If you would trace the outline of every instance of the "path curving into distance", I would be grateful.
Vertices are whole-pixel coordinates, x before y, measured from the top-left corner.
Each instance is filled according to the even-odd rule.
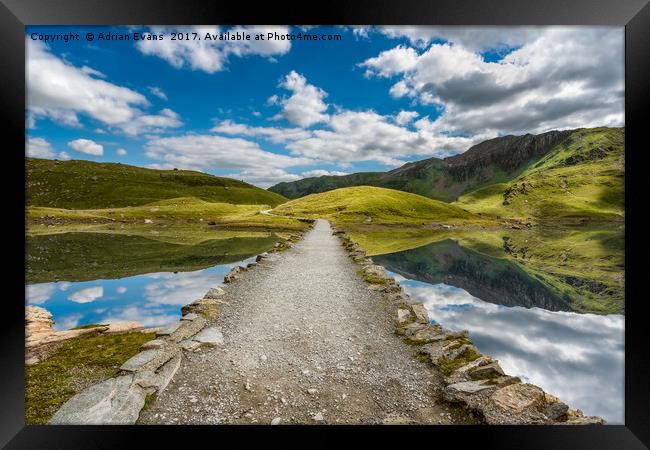
[[[173,381],[140,416],[139,423],[198,424],[241,423],[283,423],[458,423],[467,420],[464,412],[437,400],[442,383],[426,365],[415,358],[413,349],[395,335],[393,318],[382,305],[381,294],[370,289],[357,272],[359,266],[353,263],[331,230],[328,221],[318,220],[302,241],[287,251],[275,253],[239,279],[226,286],[225,305],[214,323],[223,333],[225,342],[221,347],[204,348],[194,353],[187,353]]]

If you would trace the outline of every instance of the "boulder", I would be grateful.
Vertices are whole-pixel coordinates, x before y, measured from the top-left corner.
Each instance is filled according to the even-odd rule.
[[[402,308],[397,309],[397,320],[398,324],[402,325],[406,323],[410,320],[411,316],[411,314],[410,310]]]
[[[549,419],[545,414],[547,405],[545,399],[545,395],[542,389],[534,385],[530,384],[514,383],[498,389],[490,397],[484,406],[482,412],[486,422],[489,424],[543,424],[550,423]]]
[[[168,336],[175,332],[182,324],[181,320],[177,322],[174,322],[166,326],[161,328],[157,333],[157,335],[162,336]]]
[[[526,383],[527,384],[514,384],[500,389],[493,394],[491,399],[497,407],[507,410],[518,412],[532,408],[537,408],[545,404],[545,398],[544,391],[540,388],[534,385]]]
[[[181,341],[191,337],[198,332],[206,325],[207,321],[206,319],[200,316],[196,316],[192,321],[187,320],[183,320],[179,321],[180,326],[169,335],[170,340],[177,343]]]
[[[204,296],[203,298],[206,299],[218,299],[225,295],[225,291],[222,288],[218,287],[213,287],[215,288],[210,288]]]
[[[561,418],[565,417],[569,409],[568,405],[561,402],[553,403],[547,406],[545,414],[549,419],[556,421],[561,419]]]
[[[487,394],[496,390],[498,388],[486,380],[479,380],[477,381],[467,381],[451,384],[443,389],[443,397],[446,401],[453,402],[460,402],[471,403],[469,397],[479,393]]]
[[[109,324],[106,330],[102,331],[103,334],[107,334],[111,335],[116,334],[120,334],[138,331],[144,330],[144,326],[142,323],[134,321],[127,321],[125,322],[113,323]]]
[[[415,303],[410,305],[410,308],[416,318],[416,321],[423,324],[428,324],[430,321],[427,311],[425,307],[422,303]]]
[[[166,388],[181,365],[182,356],[179,352],[168,361],[155,371],[144,371],[136,373],[134,376],[133,382],[143,388],[147,393],[151,393],[155,392],[159,395]]]
[[[25,309],[25,333],[26,339],[35,334],[48,333],[53,332],[53,325],[54,323],[51,318],[52,314],[44,308],[35,306],[27,306]]]
[[[72,397],[55,413],[49,423],[57,425],[68,424],[80,425],[99,424],[133,424],[138,418],[140,412],[144,405],[147,391],[133,381],[133,374],[123,376],[108,379],[98,384],[91,386]]]
[[[204,329],[193,337],[192,336],[192,340],[196,341],[202,344],[211,345],[213,346],[222,345],[224,342],[223,334],[221,332],[217,327],[209,327]]]
[[[495,361],[487,364],[480,365],[469,371],[470,377],[477,379],[488,379],[500,377],[505,375],[503,370],[498,363]]]
[[[366,275],[377,278],[382,279],[386,279],[387,277],[386,271],[383,267],[376,265],[367,265],[369,266],[364,266],[362,270],[363,270]]]
[[[239,266],[234,268],[224,276],[224,283],[230,283],[238,278],[239,278],[240,274],[245,270],[243,267]]]
[[[172,346],[155,349],[150,349],[144,350],[135,355],[120,366],[120,371],[129,372],[155,371],[168,361],[180,353],[180,348]]]
[[[200,299],[188,305],[184,305],[181,309],[182,314],[184,315],[192,313],[195,313],[207,318],[216,318],[219,314],[219,309],[221,304],[226,303],[222,301],[214,299]]]
[[[180,342],[180,345],[183,350],[189,351],[191,352],[196,350],[201,347],[201,343],[191,339],[187,339]]]

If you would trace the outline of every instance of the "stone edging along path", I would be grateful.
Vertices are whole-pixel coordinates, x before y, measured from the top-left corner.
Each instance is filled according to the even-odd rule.
[[[338,237],[353,260],[360,266],[359,273],[368,284],[368,288],[381,292],[394,307],[396,331],[408,343],[416,348],[420,359],[432,363],[444,376],[443,398],[447,401],[462,404],[476,412],[489,424],[588,424],[605,423],[601,418],[586,417],[578,410],[573,410],[556,398],[533,385],[521,383],[519,378],[507,376],[496,361],[479,353],[470,340],[467,332],[452,332],[430,322],[424,305],[411,300],[394,279],[388,277],[384,268],[373,264],[358,244],[354,243],[343,230],[335,230],[334,235]],[[144,344],[141,351],[123,364],[118,375],[88,388],[69,399],[55,414],[49,424],[135,424],[149,397],[163,392],[182,363],[183,352],[192,352],[205,345],[212,346],[223,344],[223,337],[218,327],[206,326],[211,319],[218,317],[225,293],[223,289],[216,287],[209,290],[203,298],[183,307],[181,320],[158,331],[157,338]],[[224,278],[224,283],[228,284],[255,267],[256,262],[244,267],[234,267]],[[276,243],[271,252],[280,252],[292,247],[309,228],[300,233],[291,235],[287,241]],[[266,253],[257,256],[256,263],[268,257]]]
[[[496,360],[481,354],[471,341],[467,331],[453,332],[431,323],[426,309],[423,304],[412,300],[403,290],[397,281],[388,276],[384,268],[374,264],[361,247],[351,239],[345,231],[334,228],[334,234],[340,238],[341,242],[355,263],[359,264],[361,273],[371,289],[380,290],[395,308],[396,333],[402,336],[407,343],[417,347],[417,352],[420,357],[437,368],[444,377],[443,399],[449,402],[459,403],[478,414],[486,424],[553,424],[576,425],[606,424],[602,417],[584,416],[580,410],[571,409],[559,399],[532,384],[522,383],[520,378],[506,375]]]
[[[222,332],[216,327],[206,327],[209,319],[218,316],[224,290],[216,286],[208,290],[204,297],[182,307],[182,316],[180,320],[156,331],[157,338],[143,344],[140,352],[129,359],[121,367],[117,375],[87,388],[70,398],[52,417],[48,424],[135,424],[141,412],[150,396],[160,394],[167,386],[181,365],[183,351],[194,351],[203,346],[217,346],[223,343]],[[311,226],[301,232],[290,235],[286,241],[277,242],[269,252],[257,256],[257,263],[267,257],[269,253],[282,251],[292,247],[314,225],[310,220]],[[224,283],[229,283],[257,265],[252,263],[245,267],[239,266],[232,269],[224,278]]]

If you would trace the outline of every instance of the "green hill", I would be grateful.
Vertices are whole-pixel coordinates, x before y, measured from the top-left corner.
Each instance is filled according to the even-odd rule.
[[[552,131],[538,135],[505,136],[492,139],[479,143],[461,154],[443,159],[434,158],[408,163],[396,169],[386,172],[364,172],[341,176],[324,176],[276,184],[268,189],[289,198],[298,198],[309,194],[323,192],[343,187],[364,185],[382,187],[415,193],[427,197],[448,202],[456,200],[462,194],[489,184],[510,180],[519,174],[528,164],[537,160],[570,135],[573,131]]]
[[[543,158],[528,166],[512,180],[487,186],[460,197],[456,204],[470,211],[504,217],[532,219],[542,222],[565,222],[582,223],[594,221],[621,221],[624,217],[624,129],[598,128],[574,131],[568,139],[552,148]]]
[[[420,225],[429,223],[462,222],[482,221],[483,219],[456,206],[423,197],[418,195],[390,189],[366,186],[335,189],[324,193],[314,194],[282,204],[273,210],[272,214],[302,217],[318,217],[332,220],[336,222],[377,223],[386,224],[407,224]]]
[[[275,206],[287,200],[282,196],[233,179],[218,177],[196,171],[180,170],[161,170],[149,169],[117,163],[100,163],[80,160],[66,161],[26,158],[27,176],[26,205],[72,209],[87,209],[110,208],[142,205],[162,200],[181,197],[194,197],[210,202]]]

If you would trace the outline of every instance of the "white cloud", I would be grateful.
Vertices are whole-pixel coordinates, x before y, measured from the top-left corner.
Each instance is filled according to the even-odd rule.
[[[412,131],[395,123],[392,117],[384,116],[370,110],[368,111],[343,111],[330,117],[328,130],[314,130],[312,137],[287,143],[286,147],[291,150],[293,154],[335,163],[345,167],[345,162],[366,161],[377,161],[385,165],[393,167],[403,164],[406,158],[428,156],[445,156],[463,150],[476,143],[480,136],[470,138],[462,137],[451,137],[433,133],[426,129]]]
[[[96,286],[94,287],[86,288],[75,292],[68,297],[68,299],[74,302],[79,303],[87,303],[95,301],[103,296],[103,286]]]
[[[148,141],[145,147],[145,153],[149,158],[160,161],[167,167],[178,167],[192,169],[266,169],[305,165],[314,162],[307,158],[298,158],[265,151],[257,143],[239,138],[232,138],[215,135],[190,135],[162,138],[155,138]]]
[[[144,133],[145,131],[149,133],[159,133],[163,131],[167,128],[178,128],[183,124],[177,113],[167,108],[160,110],[159,115],[149,115],[145,114],[137,117],[130,122],[122,125],[122,129],[126,134],[133,135]]]
[[[63,151],[59,153],[59,158],[63,160],[70,160],[71,158],[71,157],[67,152]]]
[[[263,127],[255,127],[244,124],[234,122],[230,120],[224,120],[217,123],[211,130],[212,132],[229,135],[233,135],[253,137],[259,137],[267,139],[274,143],[282,143],[310,137],[312,133],[310,131],[299,128]]]
[[[99,72],[86,67],[79,68],[52,54],[45,44],[26,38],[27,56],[27,100],[29,125],[35,126],[35,119],[45,117],[68,126],[82,127],[78,114],[83,114],[109,127],[131,134],[135,134],[150,131],[149,123],[153,123],[154,128],[181,126],[176,114],[172,121],[169,113],[162,113],[161,120],[155,120],[156,116],[147,115],[140,109],[149,106],[146,97],[131,89],[113,84],[103,79],[97,78]]]
[[[483,51],[503,47],[516,47],[530,42],[543,33],[546,27],[506,27],[508,28],[489,26],[467,27],[453,26],[385,26],[372,29],[392,38],[407,38],[411,44],[417,47],[425,47],[435,40],[444,40],[462,45],[473,51]]]
[[[101,78],[106,78],[106,75],[99,71],[95,69],[91,68],[87,66],[82,66],[80,69],[83,73]]]
[[[119,148],[116,150],[116,154],[119,156],[123,156],[127,155],[127,150],[123,148]]]
[[[26,145],[26,152],[27,156],[31,157],[42,158],[52,158],[56,155],[50,143],[46,139],[38,137],[33,138],[28,138]]]
[[[619,28],[550,27],[535,29],[529,33],[522,32],[520,40],[526,43],[497,62],[487,62],[471,47],[466,47],[462,44],[434,44],[422,52],[403,46],[398,46],[360,64],[369,76],[399,78],[389,92],[395,97],[409,97],[424,105],[429,105],[444,112],[437,120],[420,119],[420,127],[434,133],[452,132],[473,135],[481,134],[495,136],[500,133],[542,132],[552,129],[597,126],[619,126],[624,124],[623,95],[623,31]],[[500,28],[500,36],[509,36],[508,30]]]
[[[123,286],[120,286],[116,288],[116,292],[119,294],[123,294],[127,292],[127,287]]]
[[[366,68],[365,75],[369,77],[374,75],[384,77],[389,77],[396,74],[406,72],[414,68],[418,62],[418,52],[412,48],[404,46],[399,46],[382,52],[376,57],[370,58],[359,65]]]
[[[345,172],[337,171],[333,171],[318,169],[314,169],[316,170],[312,170],[301,173],[301,178],[317,177],[324,176],[339,176],[346,175],[349,173]]]
[[[230,57],[242,57],[250,55],[257,55],[269,58],[287,53],[290,49],[291,45],[288,40],[254,40],[205,40],[206,33],[217,35],[226,31],[218,27],[210,26],[194,26],[190,27],[167,28],[163,27],[151,27],[150,34],[156,34],[165,33],[168,37],[170,32],[198,33],[202,40],[141,40],[135,46],[145,55],[154,55],[163,59],[176,68],[188,67],[192,69],[213,73],[224,70]],[[288,27],[282,26],[237,26],[230,29],[231,33],[244,32],[253,35],[260,33],[265,35],[270,32],[285,34],[289,31]]]
[[[103,156],[103,146],[91,140],[87,139],[77,139],[72,141],[68,142],[68,146],[74,150],[78,152],[83,153],[90,155],[97,156]]]
[[[419,114],[419,113],[415,111],[405,111],[403,110],[399,112],[395,118],[396,123],[403,126],[411,122],[420,115]]]
[[[61,317],[57,320],[55,326],[54,324],[54,329],[59,330],[68,330],[75,327],[79,325],[79,323],[83,316],[81,313],[76,313]]]
[[[278,100],[276,96],[275,102],[279,101],[282,106],[282,111],[281,116],[290,122],[301,127],[308,127],[317,123],[323,122],[327,122],[329,118],[326,112],[328,107],[323,100],[327,95],[325,91],[313,85],[307,83],[306,78],[293,70],[280,82],[279,86],[292,92],[290,97]]]
[[[163,100],[168,100],[168,98],[166,94],[158,87],[153,86],[149,86],[148,89],[150,93]]]
[[[42,304],[49,300],[54,292],[55,287],[54,283],[41,283],[39,284],[31,284],[25,286],[25,293],[26,299],[28,304]]]

